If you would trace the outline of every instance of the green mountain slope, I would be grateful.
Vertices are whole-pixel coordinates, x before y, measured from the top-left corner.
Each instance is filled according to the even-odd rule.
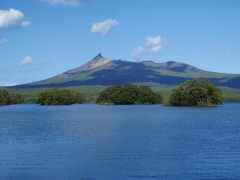
[[[64,87],[73,86],[96,85],[102,85],[106,86],[111,85],[121,85],[130,83],[149,84],[169,86],[173,86],[178,85],[183,82],[189,79],[196,78],[207,78],[209,79],[219,86],[227,87],[232,88],[240,88],[240,74],[232,74],[220,73],[205,71],[196,67],[183,63],[171,61],[166,62],[162,63],[157,63],[153,61],[132,62],[132,61],[115,60],[104,57],[100,54],[94,58],[90,61],[84,65],[74,69],[65,72],[61,74],[51,78],[45,80],[18,86],[17,87],[25,88],[38,87]]]

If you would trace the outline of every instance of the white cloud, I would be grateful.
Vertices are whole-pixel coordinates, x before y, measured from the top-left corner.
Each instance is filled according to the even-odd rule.
[[[45,2],[51,4],[59,4],[66,5],[70,5],[74,6],[87,1],[89,0],[40,0],[41,2]]]
[[[150,53],[151,52],[156,53],[158,52],[162,49],[162,45],[156,45],[158,46],[153,46],[148,49]]]
[[[145,45],[144,46],[140,46],[133,51],[132,57],[136,59],[137,58],[138,58],[143,55],[143,54],[147,52],[150,53],[156,53],[160,52],[163,47],[164,43],[165,43],[165,39],[160,36],[148,36],[146,39]]]
[[[95,23],[92,25],[91,32],[94,33],[99,34],[103,36],[109,33],[113,27],[118,25],[120,23],[117,20],[113,19],[108,19],[102,22]]]
[[[161,44],[162,44],[163,40],[161,36],[154,36],[156,37],[152,36],[148,36],[146,40],[146,45],[149,46],[157,46]]]
[[[4,38],[0,38],[0,44],[3,44],[8,42],[8,39]]]
[[[27,65],[32,64],[33,60],[31,56],[29,55],[25,56],[21,61],[21,65]]]
[[[25,18],[23,13],[21,11],[13,9],[9,9],[11,10],[0,10],[0,29],[3,28],[7,28],[16,26],[20,26],[25,27],[25,26],[30,24],[30,22],[24,21]]]
[[[32,23],[28,21],[23,21],[25,22],[22,22],[20,26],[22,27],[26,27],[30,25]]]

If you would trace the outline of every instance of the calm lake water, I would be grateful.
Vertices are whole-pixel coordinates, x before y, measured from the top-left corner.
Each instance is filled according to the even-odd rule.
[[[214,108],[186,108],[166,107],[158,105],[150,106],[111,106],[83,105],[42,107],[37,105],[28,105],[6,106],[0,107],[0,179],[26,180],[33,179],[68,180],[115,179],[155,179],[178,180],[184,179],[188,180],[201,179],[240,179],[240,104],[226,104],[226,105]]]

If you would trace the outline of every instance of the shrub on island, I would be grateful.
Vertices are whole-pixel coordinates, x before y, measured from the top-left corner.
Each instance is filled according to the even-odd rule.
[[[223,103],[224,98],[223,98],[221,89],[217,88],[213,83],[206,79],[192,79],[194,80],[189,80],[185,82],[181,85],[172,91],[171,95],[169,99],[169,104],[175,106],[213,106],[218,105]]]
[[[146,86],[139,86],[128,84],[130,85],[120,86],[115,86],[109,87],[102,91],[99,95],[97,99],[97,103],[100,104],[109,104],[122,105],[141,104],[160,104],[162,100],[162,99],[161,95],[155,92],[150,88]]]
[[[41,104],[42,105],[67,105],[76,104],[80,104],[84,103],[85,99],[83,95],[82,94],[75,91],[63,89],[49,89],[51,90],[46,90],[42,92],[40,92],[38,96],[37,103]]]
[[[6,90],[0,90],[0,105],[9,105],[16,104],[20,104],[24,102],[24,100],[22,96],[18,94],[9,92]]]

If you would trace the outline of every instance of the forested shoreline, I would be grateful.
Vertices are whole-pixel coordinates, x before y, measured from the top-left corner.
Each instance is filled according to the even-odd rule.
[[[186,97],[191,98],[183,93],[181,98],[178,96],[180,92],[184,92],[184,85],[186,87],[186,82],[179,86],[174,88],[154,87],[140,85],[136,85],[130,84],[123,86],[114,86],[104,87],[100,86],[88,87],[62,88],[57,88],[53,89],[49,88],[45,89],[24,89],[26,90],[11,89],[9,88],[0,90],[0,99],[1,105],[21,104],[25,104],[56,105],[84,104],[123,104],[160,104],[178,106],[209,106],[221,104],[224,102],[240,102],[240,95],[237,90],[229,90],[225,91],[217,87],[209,81],[205,79],[194,79],[193,81],[201,83],[195,83],[198,87],[192,88],[194,83],[190,85],[191,90],[185,91],[186,92],[190,92],[192,100],[186,101],[182,104],[178,104],[173,99],[186,98]],[[198,93],[207,92],[205,87],[209,87],[211,84],[211,89],[216,91],[215,95],[219,96],[218,100],[216,104],[208,100],[210,96],[206,95],[204,97],[207,97],[208,102],[203,102],[203,96],[200,100],[197,99],[198,97],[196,90],[199,90]],[[195,96],[191,95],[195,94]]]

